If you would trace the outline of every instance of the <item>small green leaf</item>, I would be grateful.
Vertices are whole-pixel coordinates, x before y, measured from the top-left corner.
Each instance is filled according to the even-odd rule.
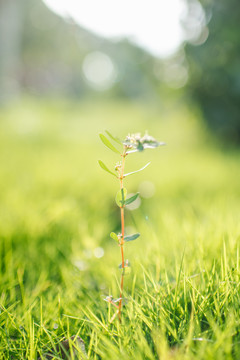
[[[114,240],[118,242],[119,240],[117,234],[113,232],[111,232],[110,235],[110,237]]]
[[[150,162],[145,165],[145,166],[138,170],[125,174],[124,173],[124,177],[128,176],[141,171],[145,169],[150,163]]]
[[[117,175],[108,169],[106,165],[100,160],[98,160],[98,162],[99,164],[102,169],[116,177],[117,177]]]
[[[140,236],[140,233],[137,233],[132,235],[126,236],[124,237],[124,241],[127,242],[135,240]]]
[[[111,143],[103,134],[99,134],[99,136],[104,145],[110,149],[114,152],[120,154],[121,154],[120,151],[117,150]]]
[[[137,193],[131,197],[126,199],[125,201],[125,205],[128,205],[135,201],[139,195],[139,193]]]
[[[140,142],[138,142],[137,149],[139,151],[143,151],[144,149],[144,147],[142,143]]]
[[[110,138],[120,145],[123,145],[121,141],[116,137],[113,136],[109,131],[105,130],[105,131]]]
[[[124,261],[124,268],[127,268],[131,266],[129,260],[125,260],[127,261]],[[123,269],[122,264],[123,263],[119,264],[118,268],[119,266],[119,269]]]
[[[124,206],[127,194],[127,190],[128,189],[124,188],[122,189],[121,189],[117,192],[115,200],[117,205],[120,207],[123,207]]]

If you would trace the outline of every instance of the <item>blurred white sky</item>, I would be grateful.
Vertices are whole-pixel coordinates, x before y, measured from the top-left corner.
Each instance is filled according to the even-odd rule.
[[[71,16],[74,20],[87,29],[92,31],[101,36],[112,38],[127,37],[155,55],[162,57],[166,57],[175,51],[184,39],[184,34],[180,24],[181,15],[186,11],[184,0],[90,0],[43,0],[53,11],[65,17]]]

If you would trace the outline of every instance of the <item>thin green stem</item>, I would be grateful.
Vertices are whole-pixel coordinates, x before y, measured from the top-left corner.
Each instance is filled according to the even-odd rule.
[[[124,243],[124,234],[125,230],[124,215],[124,205],[122,205],[121,209],[120,207],[121,217],[121,240],[120,244],[121,252],[122,266],[122,270],[120,286],[120,294],[119,298],[120,298],[119,304],[119,308],[118,313],[119,321],[121,322],[122,299],[124,283],[125,264],[124,263],[124,247],[123,249]],[[123,190],[124,167],[125,163],[126,151],[126,147],[124,147],[124,150],[122,156],[121,154],[122,158],[121,167],[119,175],[120,183],[120,190]]]

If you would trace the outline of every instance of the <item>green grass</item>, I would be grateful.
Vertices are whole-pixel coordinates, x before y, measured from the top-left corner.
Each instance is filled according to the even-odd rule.
[[[163,115],[157,109],[123,102],[105,103],[36,102],[26,99],[0,111],[0,302],[0,359],[36,359],[54,347],[55,359],[61,359],[56,346],[64,339],[77,334],[84,340],[89,359],[199,359],[240,359],[240,288],[239,284],[240,192],[240,154],[217,149],[193,115],[182,107]],[[141,208],[127,212],[126,221],[130,231],[138,230],[142,237],[126,245],[126,254],[131,262],[132,270],[126,279],[125,294],[128,302],[124,308],[122,324],[109,321],[114,312],[103,299],[107,295],[119,296],[119,274],[118,265],[121,261],[119,249],[108,233],[120,229],[119,214],[113,199],[119,187],[112,177],[101,170],[97,163],[100,158],[110,167],[116,156],[110,155],[98,139],[98,133],[106,129],[123,137],[129,132],[146,131],[168,145],[163,148],[134,155],[128,163],[131,170],[142,166],[150,160],[151,164],[145,171],[127,180],[128,192],[143,191],[149,181],[156,191],[151,198],[142,198]]]

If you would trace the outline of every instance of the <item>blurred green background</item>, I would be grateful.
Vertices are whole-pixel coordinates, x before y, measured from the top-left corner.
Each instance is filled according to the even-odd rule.
[[[159,53],[162,57],[157,57],[155,52],[149,52],[130,37],[102,37],[97,33],[82,27],[76,21],[73,13],[62,12],[63,18],[50,10],[46,3],[57,9],[64,8],[64,2],[29,0],[17,1],[0,2],[0,103],[5,104],[26,94],[36,100],[40,98],[64,98],[78,102],[91,98],[93,102],[97,98],[157,103],[162,113],[174,104],[170,96],[178,97],[180,102],[197,105],[203,119],[213,134],[219,136],[224,143],[239,144],[240,140],[239,101],[240,88],[239,39],[238,22],[240,9],[237,0],[226,1],[202,0],[187,0],[183,1],[171,0],[181,10],[172,9],[172,16],[178,16],[178,35],[176,28],[166,28],[164,44],[162,33],[157,33],[150,37],[148,31],[154,11],[154,2],[150,4],[149,13],[141,27],[145,28],[150,46],[159,37]],[[132,19],[133,28],[142,11],[139,5],[139,15],[136,8],[136,19]],[[105,7],[99,15],[104,23]],[[81,14],[81,2],[76,8]],[[111,21],[112,12],[105,21]],[[172,51],[167,51],[168,41]],[[171,13],[167,13],[172,24]],[[97,15],[93,12],[93,17]]]
[[[119,184],[98,166],[97,160],[101,159],[112,169],[119,159],[104,147],[97,135],[106,129],[123,140],[128,133],[147,131],[159,141],[165,141],[167,146],[132,155],[127,164],[128,171],[135,170],[151,160],[151,164],[145,171],[127,179],[126,184],[129,193],[139,191],[141,196],[141,206],[126,214],[127,232],[139,231],[142,235],[139,241],[129,245],[127,253],[134,266],[133,274],[141,274],[141,265],[148,269],[159,285],[166,269],[171,279],[176,279],[184,249],[186,258],[185,274],[191,275],[203,270],[210,271],[214,263],[222,276],[231,269],[239,274],[239,239],[240,155],[238,147],[240,142],[240,45],[239,18],[240,8],[237,1],[186,1],[186,11],[181,23],[188,35],[172,56],[159,58],[125,38],[112,42],[86,30],[70,19],[64,19],[50,11],[43,2],[31,0],[17,1],[0,1],[0,205],[1,306],[10,309],[9,314],[0,318],[2,332],[7,339],[23,324],[28,313],[32,311],[35,321],[39,321],[39,298],[43,299],[45,325],[52,329],[58,316],[62,316],[58,302],[61,297],[62,312],[74,315],[78,314],[81,301],[98,310],[101,295],[117,292],[119,250],[109,238],[110,231],[120,231],[119,212],[113,201]],[[8,358],[24,358],[24,352],[9,345],[12,352]],[[138,275],[136,286],[140,294],[143,282],[142,275]],[[133,279],[133,275],[127,283],[127,288],[130,293]],[[81,335],[88,339],[90,331],[85,329]],[[223,270],[221,261],[227,258],[228,262]],[[7,340],[2,340],[1,348],[6,349]],[[239,322],[234,329],[239,335]],[[228,251],[224,259],[223,248]]]

